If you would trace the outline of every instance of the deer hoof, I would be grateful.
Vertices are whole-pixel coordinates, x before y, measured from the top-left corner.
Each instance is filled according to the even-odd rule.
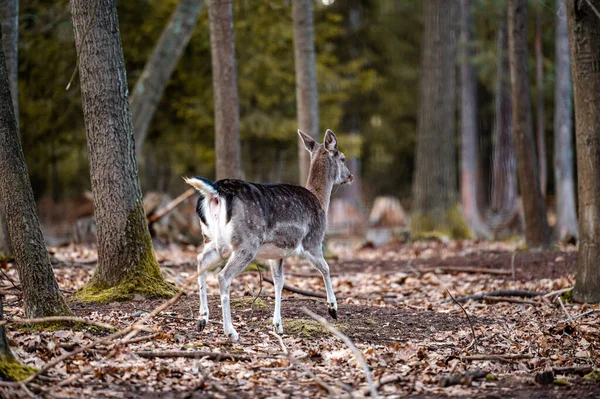
[[[197,322],[197,329],[200,333],[206,327],[207,323],[205,319],[199,319]]]
[[[337,320],[337,309],[331,304],[329,304],[328,309],[328,311],[330,315],[333,319]]]

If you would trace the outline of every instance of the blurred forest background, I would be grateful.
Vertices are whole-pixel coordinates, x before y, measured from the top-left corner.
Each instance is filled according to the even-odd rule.
[[[315,33],[321,133],[328,127],[335,131],[348,158],[359,157],[361,166],[363,206],[370,204],[376,195],[396,195],[408,207],[415,159],[420,55],[423,13],[420,1],[359,0],[339,1],[326,0],[315,4]],[[25,154],[36,198],[48,197],[55,201],[76,196],[90,188],[86,142],[78,81],[69,90],[65,90],[76,64],[76,53],[68,1],[45,2],[28,0],[21,2],[19,30],[19,85],[20,125]],[[233,1],[240,108],[240,129],[245,179],[258,182],[298,182],[296,101],[293,45],[292,6],[290,1],[246,1]],[[185,52],[177,64],[149,129],[140,170],[143,191],[165,191],[174,196],[185,189],[180,175],[193,174],[214,177],[214,117],[208,16],[204,6]],[[483,180],[481,200],[485,204],[489,197],[492,136],[495,123],[494,99],[499,54],[497,32],[506,19],[504,1],[481,0],[473,2],[474,39],[469,43],[475,54],[467,60],[477,70],[479,146]],[[131,92],[163,29],[177,4],[177,0],[143,0],[133,2],[117,1],[123,48]],[[529,43],[533,50],[536,38],[536,18],[541,18],[541,42],[543,58],[543,89],[546,147],[552,149],[555,38],[554,31],[557,10],[554,5],[534,0],[528,9]],[[530,51],[531,82],[535,77],[535,53]],[[554,183],[549,179],[548,193],[552,196]],[[552,151],[547,151],[550,166]]]

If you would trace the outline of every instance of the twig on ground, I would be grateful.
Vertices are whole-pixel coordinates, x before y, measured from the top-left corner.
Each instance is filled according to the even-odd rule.
[[[229,360],[238,361],[250,361],[253,359],[246,355],[226,353],[203,351],[140,351],[134,353],[139,356],[145,358],[201,358],[205,357],[211,360],[220,361],[225,361]]]
[[[591,372],[594,368],[591,366],[570,366],[568,367],[561,367],[551,368],[555,375],[556,374],[568,375],[571,374],[577,374],[581,376],[585,375]]]
[[[469,300],[481,300],[487,297],[504,297],[511,296],[527,298],[531,298],[544,295],[547,293],[545,292],[540,292],[524,290],[511,290],[508,289],[504,290],[498,290],[487,292],[471,295],[460,297],[455,299],[455,301],[460,302],[465,302]],[[446,303],[452,300],[445,300]]]
[[[20,291],[21,291],[21,288],[15,284],[13,280],[0,268],[0,271],[4,276],[12,285],[14,288]]]
[[[351,340],[345,335],[336,328],[329,323],[326,319],[316,314],[305,307],[302,307],[302,310],[307,314],[327,328],[330,332],[342,340],[349,348],[353,353],[357,360],[361,365],[365,374],[368,385],[370,389],[370,393],[373,398],[378,398],[379,396],[376,388],[373,382],[370,370],[364,358],[361,353]]]
[[[153,339],[159,336],[161,334],[159,333],[156,333],[145,336],[133,338],[129,340],[124,340],[120,342],[121,345],[138,343],[144,341]]]
[[[441,377],[439,384],[442,387],[447,387],[460,384],[465,384],[470,386],[473,380],[476,380],[484,378],[490,373],[484,370],[473,370],[460,374],[456,373],[452,373]]]
[[[545,298],[549,298],[556,295],[557,296],[559,296],[563,294],[572,290],[574,288],[572,287],[568,287],[570,288],[566,288],[549,292],[544,294],[543,297]]]
[[[82,318],[73,316],[49,316],[51,317],[38,318],[26,319],[22,319],[4,320],[0,321],[0,326],[5,325],[10,323],[19,324],[33,324],[49,322],[70,322],[87,324],[95,326],[109,330],[116,330],[116,327],[106,323],[91,320],[86,318]]]
[[[563,301],[562,300],[559,295],[558,300],[559,302],[561,307],[565,314],[568,321],[573,324],[576,322],[574,320],[564,305]]]
[[[504,355],[496,354],[478,354],[476,355],[462,356],[460,360],[473,361],[485,361],[487,360],[492,361],[509,362],[515,360],[530,359],[534,357],[529,354],[502,354]]]
[[[485,301],[494,302],[504,302],[521,304],[538,305],[538,302],[527,300],[513,298],[503,297],[495,297],[487,296],[483,298]]]
[[[310,297],[321,298],[326,298],[326,295],[324,294],[311,291],[303,290],[299,288],[294,287],[287,284],[283,284],[283,289],[290,292]],[[273,285],[274,285],[274,281],[269,278],[265,276],[264,275],[263,280]]]
[[[263,289],[263,284],[262,286],[263,278],[261,269],[259,266],[258,270],[259,274],[259,291],[257,295],[256,296],[252,295],[253,297],[251,307],[251,316],[249,317],[253,317],[253,315],[255,303],[260,297],[262,293]]]
[[[510,275],[511,271],[507,270],[503,270],[474,267],[464,266],[466,267],[454,266],[434,266],[430,267],[423,267],[418,269],[421,273],[440,271],[447,273],[450,272],[473,273],[489,274],[494,275]]]
[[[472,333],[473,337],[473,341],[472,342],[467,348],[468,349],[473,345],[475,345],[475,350],[477,350],[478,343],[474,328],[472,321],[470,317],[464,308],[452,295],[447,288],[446,291],[451,298],[462,310],[466,316],[467,319],[471,328]]]
[[[153,223],[160,219],[170,212],[190,197],[197,191],[191,188],[186,191],[180,195],[164,207],[159,210],[147,219],[148,223],[149,224]]]
[[[580,314],[571,318],[574,320],[576,320],[578,319],[594,313],[599,312],[600,312],[600,309],[592,309],[588,311]]]

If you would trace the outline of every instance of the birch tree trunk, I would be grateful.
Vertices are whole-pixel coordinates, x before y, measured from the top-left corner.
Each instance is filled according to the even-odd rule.
[[[542,39],[541,22],[541,13],[538,7],[536,14],[535,54],[536,66],[536,142],[537,156],[539,167],[540,186],[543,198],[546,198],[547,184],[547,162],[545,138],[544,107],[544,94],[543,96],[544,85]]]
[[[316,59],[314,41],[314,29],[312,0],[292,0],[292,10],[294,42],[294,53],[296,80],[296,91],[298,128],[318,141],[319,123],[318,95],[316,69]],[[302,186],[307,182],[310,159],[303,143],[298,138],[299,172],[299,182]]]
[[[492,162],[492,182],[488,222],[496,236],[509,228],[518,216],[518,185],[515,148],[512,127],[512,104],[510,92],[510,71],[508,55],[508,40],[506,22],[502,21],[498,28],[497,50],[498,54],[497,75],[495,94],[495,119]]]
[[[234,40],[232,0],[209,0],[209,10],[210,32],[212,67],[214,95],[215,125],[216,179],[231,178],[241,178],[242,174],[239,113],[239,108]]]
[[[574,172],[573,167],[572,120],[572,89],[569,48],[569,41],[566,16],[559,13],[556,17],[556,21],[555,88],[554,139],[554,166],[557,220],[555,227],[557,238],[562,241],[577,240],[579,234],[576,214]],[[556,0],[556,6],[558,10],[566,10],[566,0]]]
[[[568,0],[567,5],[567,13],[572,75],[573,76],[576,134],[579,203],[580,240],[577,262],[576,282],[573,294],[574,301],[596,303],[600,301],[600,233],[600,157],[600,88],[600,19],[598,15],[598,7],[592,8],[598,2],[588,2],[584,0]]]
[[[532,128],[530,91],[527,71],[526,0],[508,0],[508,26],[510,70],[512,93],[513,117],[513,128],[517,158],[517,166],[520,190],[523,203],[525,222],[525,236],[527,244],[530,248],[545,247],[550,244],[550,232],[548,227],[545,202],[541,192],[539,176],[539,169]]]
[[[91,181],[98,238],[98,265],[90,281],[77,295],[81,300],[100,301],[112,301],[130,298],[136,293],[149,297],[173,295],[174,291],[164,280],[155,258],[143,206],[134,151],[133,127],[127,96],[128,90],[115,0],[71,0],[71,9],[76,45],[79,58],[79,73],[90,164]]]
[[[180,0],[156,44],[150,57],[140,77],[137,81],[130,98],[130,105],[133,121],[135,137],[136,153],[139,160],[148,130],[153,117],[169,79],[177,63],[184,51],[193,33],[204,0]]]
[[[470,236],[471,232],[464,219],[458,202],[456,160],[454,141],[455,137],[457,34],[459,11],[459,2],[446,2],[442,0],[425,0],[424,5],[424,30],[422,42],[421,74],[415,173],[413,184],[413,202],[410,226],[412,238],[417,239],[434,233],[457,238]]]
[[[4,52],[0,50],[0,194],[3,204],[22,289],[25,315],[31,318],[58,315],[69,315],[70,311],[58,287],[49,259],[35,206],[34,198],[20,141],[10,93],[8,73],[4,56]]]
[[[2,27],[2,43],[5,55],[7,65],[11,96],[15,118],[18,129],[19,121],[18,90],[18,18],[19,3],[18,0],[0,0],[0,19]],[[11,249],[7,222],[4,213],[1,198],[0,201],[0,257],[11,257]]]
[[[479,210],[477,198],[478,174],[479,170],[478,151],[477,110],[477,77],[470,60],[473,56],[472,43],[472,35],[471,0],[461,0],[460,59],[461,89],[461,111],[460,115],[461,127],[461,147],[460,180],[461,202],[464,215],[472,230],[478,235],[491,240],[492,236],[490,229],[484,223]]]

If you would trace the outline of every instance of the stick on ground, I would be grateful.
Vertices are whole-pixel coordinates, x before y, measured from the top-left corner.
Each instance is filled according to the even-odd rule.
[[[8,321],[9,320],[4,320],[0,321],[0,326],[12,323],[17,324],[34,324],[50,322],[71,322],[78,323],[87,324],[99,327],[104,329],[111,330],[116,330],[116,327],[106,323],[90,320],[86,318],[82,318],[73,316],[52,316],[48,317],[27,319],[19,319],[19,318]]]
[[[546,292],[540,292],[524,290],[511,290],[508,289],[504,290],[498,290],[487,292],[471,295],[460,297],[455,299],[455,301],[460,302],[465,302],[469,300],[482,300],[486,297],[510,297],[510,296],[526,298],[531,298],[539,296],[546,295]],[[444,302],[449,302],[452,300],[447,300]]]
[[[464,308],[452,295],[447,288],[446,291],[453,301],[462,309],[465,314],[471,328],[472,333],[473,337],[473,342],[471,343],[475,345],[475,350],[477,350],[478,343],[473,324],[470,317]],[[467,347],[468,349],[471,345],[471,344]]]
[[[252,361],[251,357],[245,355],[237,354],[202,351],[140,351],[134,353],[137,355],[144,358],[197,358],[199,359],[204,357],[216,361],[225,361],[229,360],[238,361]]]
[[[299,294],[305,296],[319,298],[326,298],[326,295],[322,293],[319,293],[311,291],[304,290],[291,286],[287,284],[283,284],[283,289],[290,292]],[[274,285],[273,281],[269,277],[263,276],[263,280],[273,285]]]

